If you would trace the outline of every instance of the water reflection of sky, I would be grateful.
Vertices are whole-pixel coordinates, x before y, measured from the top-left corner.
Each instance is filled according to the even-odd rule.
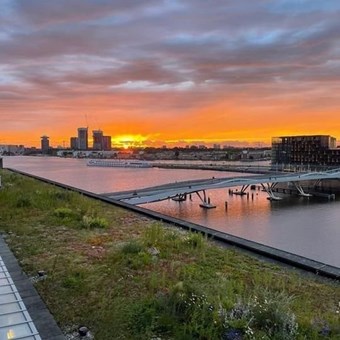
[[[232,176],[241,176],[244,174],[238,173],[232,173],[216,171],[194,170],[180,170],[156,168],[114,168],[86,167],[86,159],[74,159],[47,157],[5,157],[4,164],[5,167],[11,167],[56,181],[90,191],[97,193],[111,192],[142,188],[152,186],[173,182],[194,179],[218,178]]]
[[[230,196],[227,188],[207,191],[210,201],[217,205],[216,209],[206,210],[199,207],[200,200],[197,195],[193,194],[191,199],[181,203],[170,200],[149,204],[143,206],[162,213],[199,224],[231,234],[314,259],[329,264],[340,267],[340,229],[338,221],[340,220],[340,201],[330,202],[324,199],[295,197],[284,194],[284,200],[276,202],[271,202],[266,199],[267,194],[259,190],[250,191],[249,198],[235,195]],[[239,173],[229,173],[214,171],[158,169],[99,168],[87,167],[86,160],[50,158],[24,157],[6,157],[4,163],[6,167],[11,167],[63,183],[98,193],[119,191],[146,187],[190,179],[215,178],[244,175]],[[226,200],[228,204],[228,210],[224,209]]]

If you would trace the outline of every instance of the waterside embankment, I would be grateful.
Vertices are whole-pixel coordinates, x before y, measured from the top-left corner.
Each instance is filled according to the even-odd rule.
[[[272,172],[269,166],[259,165],[249,165],[248,163],[243,165],[241,164],[226,164],[206,163],[208,162],[202,163],[176,163],[178,162],[166,163],[156,162],[151,164],[154,167],[168,169],[181,169],[204,170],[226,171],[235,172],[249,173],[260,174],[266,174]]]

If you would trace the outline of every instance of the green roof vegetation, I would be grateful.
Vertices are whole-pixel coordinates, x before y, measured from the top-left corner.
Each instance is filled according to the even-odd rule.
[[[81,325],[87,326],[98,340],[115,339],[299,339],[340,338],[340,286],[338,282],[258,259],[232,247],[221,247],[199,234],[185,231],[118,207],[2,169],[1,173],[3,186],[0,192],[0,230],[26,273],[31,277],[36,276],[38,271],[46,271],[46,279],[35,281],[35,286],[63,331],[75,329]]]

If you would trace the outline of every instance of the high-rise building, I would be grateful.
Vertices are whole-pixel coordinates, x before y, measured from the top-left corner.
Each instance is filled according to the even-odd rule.
[[[93,130],[93,150],[103,150],[103,131],[101,130]]]
[[[73,150],[77,150],[78,148],[78,138],[76,137],[71,137],[70,140],[70,148]]]
[[[43,154],[47,154],[49,150],[49,137],[45,135],[41,137],[41,151]]]
[[[97,150],[110,151],[111,149],[111,136],[104,136],[102,130],[93,130],[93,150]]]
[[[78,139],[77,137],[78,145],[78,150],[87,150],[88,148],[88,129],[87,127],[85,128],[78,128]]]
[[[110,151],[112,149],[111,144],[111,136],[103,136],[102,142],[103,140],[102,149],[106,151]]]

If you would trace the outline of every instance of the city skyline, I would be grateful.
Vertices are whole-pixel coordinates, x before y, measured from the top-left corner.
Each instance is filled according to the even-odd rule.
[[[122,144],[158,146],[165,144],[171,146],[202,143],[240,145],[270,145],[272,136],[290,135],[327,134],[340,139],[340,99],[338,95],[340,86],[340,44],[337,38],[340,24],[340,3],[336,1],[294,1],[290,0],[222,1],[197,2],[159,1],[134,1],[81,0],[50,2],[39,0],[0,0],[2,10],[0,14],[0,107],[1,111],[0,144],[20,144],[39,146],[41,135],[48,135],[52,146],[68,144],[76,126],[90,126],[92,130],[102,130],[112,137],[112,144]]]

